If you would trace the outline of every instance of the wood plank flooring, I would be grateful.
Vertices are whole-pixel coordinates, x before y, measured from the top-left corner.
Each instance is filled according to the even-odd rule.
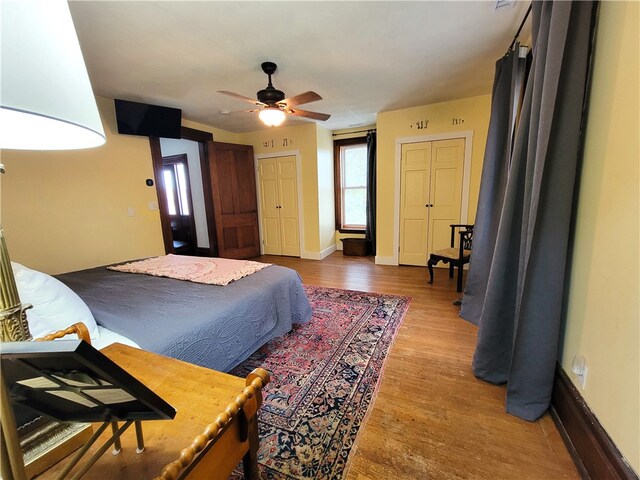
[[[388,357],[379,392],[364,428],[360,431],[345,480],[383,479],[436,479],[547,480],[580,478],[556,428],[548,413],[539,421],[531,423],[506,414],[504,408],[505,389],[476,379],[471,368],[477,328],[458,317],[458,307],[451,305],[460,295],[455,291],[455,279],[449,279],[447,269],[436,269],[434,285],[427,285],[427,267],[389,266],[374,265],[373,257],[348,257],[337,252],[321,261],[273,256],[260,256],[257,260],[287,266],[298,271],[305,284],[411,296],[411,305]]]

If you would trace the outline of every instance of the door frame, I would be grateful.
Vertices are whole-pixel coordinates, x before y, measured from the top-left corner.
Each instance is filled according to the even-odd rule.
[[[403,137],[396,137],[395,142],[394,197],[394,217],[393,221],[394,243],[390,265],[399,265],[400,210],[401,157],[403,144],[408,144],[415,143],[463,138],[465,141],[465,146],[463,166],[462,195],[460,217],[460,223],[465,224],[468,220],[468,209],[471,167],[472,144],[473,138],[473,131],[463,131],[461,132],[451,132],[421,136]],[[376,263],[379,263],[377,256]]]
[[[296,156],[296,181],[297,185],[298,217],[300,258],[304,258],[304,252],[306,252],[304,245],[304,220],[302,196],[302,179],[301,175],[302,167],[301,154],[300,150],[285,151],[259,154],[254,154],[254,166],[256,174],[256,193],[259,206],[261,201],[261,195],[259,175],[259,161],[263,159],[290,156]],[[262,214],[260,206],[258,208],[258,217],[260,244],[260,252],[264,256],[264,241],[262,225]]]
[[[196,250],[199,254],[213,257],[217,256],[217,248],[215,232],[215,225],[213,207],[213,197],[211,189],[208,156],[207,141],[213,141],[213,133],[181,126],[181,139],[198,142],[199,146],[200,161],[207,228],[209,239],[209,248],[199,248],[196,243]],[[174,253],[170,221],[167,207],[162,170],[163,164],[160,141],[160,137],[149,137],[150,146],[158,204],[165,254]]]

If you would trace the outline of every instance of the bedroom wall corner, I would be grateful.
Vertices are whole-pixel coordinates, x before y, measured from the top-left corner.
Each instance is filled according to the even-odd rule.
[[[53,274],[131,259],[164,253],[158,210],[149,210],[149,202],[157,202],[156,188],[145,185],[146,178],[154,178],[148,138],[117,134],[113,100],[96,96],[108,143],[99,148],[71,151],[46,152],[7,150],[0,153],[8,171],[2,182],[2,221],[12,260],[38,270]]]
[[[597,27],[591,88],[573,246],[566,312],[566,324],[560,362],[587,404],[631,466],[640,474],[640,298],[640,224],[638,212],[640,201],[640,117],[640,67],[639,63],[640,5],[636,2],[601,2]],[[575,355],[582,355],[586,360],[588,375],[582,388],[571,370]],[[626,262],[618,266],[611,262],[611,251],[622,252]]]
[[[335,251],[336,242],[335,237],[336,232],[335,227],[335,202],[334,179],[333,148],[333,141],[332,132],[316,123],[317,137],[318,200],[319,210],[319,217],[320,251],[324,252],[328,249]]]

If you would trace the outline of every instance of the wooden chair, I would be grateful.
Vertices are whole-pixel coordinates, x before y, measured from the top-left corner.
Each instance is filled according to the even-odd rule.
[[[454,267],[458,267],[457,288],[457,292],[462,292],[462,284],[463,266],[470,261],[474,225],[458,224],[451,224],[451,235],[450,248],[436,251],[431,254],[427,264],[430,277],[429,284],[433,284],[433,266],[441,261],[449,264],[449,278],[453,278]],[[458,232],[459,239],[457,248],[455,245],[456,235],[456,228]]]

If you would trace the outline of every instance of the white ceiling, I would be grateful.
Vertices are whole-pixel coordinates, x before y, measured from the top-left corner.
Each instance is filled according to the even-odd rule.
[[[260,67],[261,62],[272,61],[279,65],[272,83],[289,97],[312,89],[324,98],[300,108],[331,114],[330,120],[321,123],[330,130],[374,124],[377,112],[399,109],[490,93],[496,60],[505,53],[529,5],[523,1],[496,10],[496,1],[405,2],[401,1],[296,2],[212,1],[189,2],[181,1],[70,1],[70,7],[94,90],[97,95],[181,108],[185,118],[233,132],[245,132],[265,128],[254,114],[239,112],[250,105],[215,92],[226,89],[253,98],[268,82]],[[289,117],[284,125],[292,125],[306,121]]]

